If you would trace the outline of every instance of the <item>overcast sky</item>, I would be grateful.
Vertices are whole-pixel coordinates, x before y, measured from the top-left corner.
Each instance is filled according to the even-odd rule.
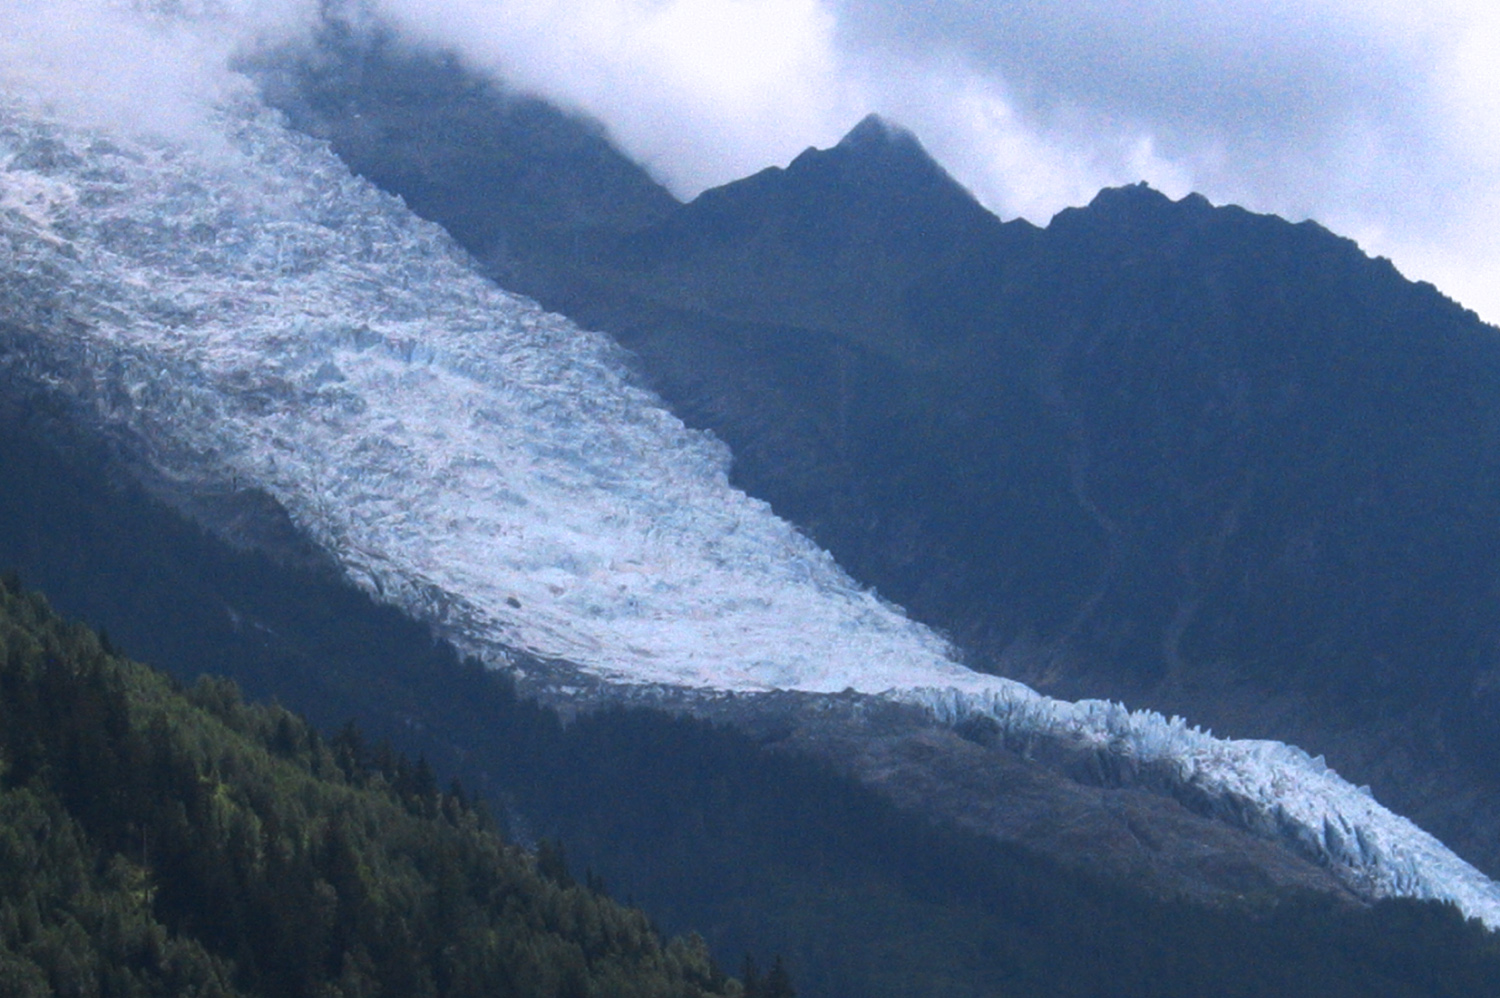
[[[1042,225],[1061,208],[1088,202],[1100,187],[1145,180],[1176,198],[1195,189],[1214,201],[1323,223],[1500,324],[1500,5],[1493,0],[615,0],[370,0],[410,34],[461,52],[470,65],[602,120],[619,144],[683,197],[791,158],[808,146],[828,147],[870,110],[908,126],[954,175],[1003,218],[1023,216]],[[157,126],[187,128],[181,93],[202,94],[224,85],[224,55],[258,34],[283,34],[309,22],[316,0],[0,0],[0,84],[24,76],[73,95],[94,117],[112,121],[133,109]],[[233,14],[208,16],[196,31],[170,24],[143,31],[123,10],[144,4]]]
[[[827,146],[872,109],[913,129],[940,162],[997,214],[1045,223],[1058,209],[1087,202],[1103,186],[1144,180],[1175,197],[1196,189],[1214,201],[1323,223],[1500,324],[1500,4],[1490,0],[700,0],[377,0],[394,17],[428,38],[462,49],[475,64],[602,119],[622,146],[683,197],[790,158],[809,145]]]

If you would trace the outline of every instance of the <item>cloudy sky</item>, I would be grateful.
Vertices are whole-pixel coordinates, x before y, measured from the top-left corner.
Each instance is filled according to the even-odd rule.
[[[1087,202],[1101,186],[1145,180],[1175,197],[1196,189],[1214,201],[1324,223],[1500,324],[1500,5],[1491,0],[660,0],[369,0],[411,35],[461,52],[470,65],[600,119],[622,147],[682,196],[788,160],[809,145],[828,146],[872,109],[909,127],[956,177],[1002,217],[1024,216],[1042,225],[1059,209]],[[221,84],[226,53],[258,36],[284,34],[308,23],[317,0],[0,0],[0,85],[23,75],[90,100],[93,115],[113,120],[133,108],[160,126],[191,118],[175,95],[208,93]],[[125,11],[142,4],[209,12],[196,31],[172,22],[142,31]]]
[[[1062,207],[1086,203],[1100,187],[1144,179],[1175,197],[1190,192],[1295,219],[1315,218],[1500,324],[1500,6],[1489,0],[577,0],[377,0],[415,33],[464,50],[471,62],[602,119],[622,146],[684,197],[835,140],[869,110],[911,127],[943,164],[997,214],[1044,223]]]

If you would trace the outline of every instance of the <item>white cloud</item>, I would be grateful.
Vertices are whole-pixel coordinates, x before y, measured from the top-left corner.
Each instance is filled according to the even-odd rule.
[[[435,5],[427,0],[375,0],[389,17],[426,41],[458,49],[473,66],[602,120],[625,150],[646,164],[681,194],[738,177],[795,154],[810,142],[832,142],[864,109],[856,86],[844,75],[833,39],[834,16],[815,0],[580,0],[576,2],[460,0]]]
[[[869,110],[884,113],[913,130],[956,177],[999,214],[1044,223],[1059,209],[1088,201],[1100,186],[1145,180],[1175,196],[1195,189],[1216,202],[1322,221],[1500,323],[1500,111],[1500,11],[1491,0],[1075,0],[1063,3],[881,0],[370,0],[409,33],[460,52],[470,64],[601,120],[624,149],[684,196],[789,159],[809,145],[828,146]],[[205,100],[234,79],[223,67],[230,52],[262,35],[284,36],[309,24],[318,0],[0,0],[0,78],[13,90],[20,82],[80,116],[165,132],[191,130]],[[153,4],[191,13],[153,20],[129,12]]]
[[[203,125],[206,111],[244,82],[227,68],[233,53],[263,37],[287,38],[314,23],[315,0],[227,0],[201,4],[190,0],[0,0],[0,87],[12,98],[38,100],[77,123],[209,143],[218,142],[215,131]]]
[[[911,128],[949,169],[995,211],[1044,223],[1060,208],[1087,201],[1100,186],[1146,180],[1175,196],[1197,189],[1212,199],[1297,218],[1313,217],[1393,258],[1411,277],[1429,279],[1493,321],[1500,317],[1500,250],[1491,234],[1500,228],[1500,16],[1484,0],[1081,0],[1066,4],[883,0],[512,0],[380,0],[391,15],[529,88],[601,118],[625,148],[685,196],[790,158],[807,145],[828,146],[867,110],[881,111]]]

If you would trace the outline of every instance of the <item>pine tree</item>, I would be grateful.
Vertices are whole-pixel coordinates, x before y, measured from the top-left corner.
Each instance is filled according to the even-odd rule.
[[[744,998],[764,998],[763,981],[759,973],[757,965],[753,957],[747,953],[744,958],[740,976],[743,987]]]
[[[795,998],[796,993],[781,956],[776,955],[772,968],[765,979],[761,991],[762,998]]]

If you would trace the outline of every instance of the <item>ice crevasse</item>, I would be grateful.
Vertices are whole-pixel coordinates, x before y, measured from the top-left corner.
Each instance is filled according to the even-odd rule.
[[[203,491],[252,486],[269,493],[358,582],[498,665],[512,648],[568,662],[608,682],[725,690],[863,691],[919,704],[945,722],[988,715],[1010,736],[1052,738],[1157,767],[1223,808],[1225,818],[1286,841],[1327,864],[1363,895],[1447,898],[1493,927],[1500,926],[1500,889],[1441,844],[1292,746],[1216,739],[1179,721],[1096,701],[1065,703],[955,663],[942,639],[850,579],[828,555],[762,503],[729,486],[725,447],[684,425],[632,379],[618,346],[489,283],[445,234],[347,170],[323,144],[290,131],[247,90],[212,111],[213,144],[151,140],[69,125],[22,98],[0,98],[0,319],[8,330],[0,361],[9,378],[68,396],[93,419],[126,433],[161,476]]]

